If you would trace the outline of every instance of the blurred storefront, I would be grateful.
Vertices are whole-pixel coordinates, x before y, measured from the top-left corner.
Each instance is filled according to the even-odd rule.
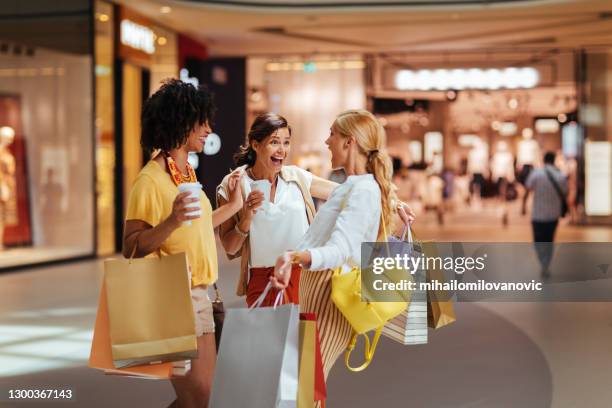
[[[104,1],[73,0],[68,2],[43,4],[39,2],[18,6],[13,2],[0,4],[0,173],[0,270],[27,265],[112,254],[120,248],[123,214],[129,188],[145,160],[140,144],[140,113],[143,100],[157,89],[163,79],[170,77],[188,78],[189,74],[180,70],[187,57],[207,58],[206,47],[199,43],[119,5]]]
[[[0,269],[14,267],[24,264],[44,263],[64,259],[91,256],[95,253],[94,163],[93,116],[93,57],[91,11],[88,2],[22,3],[0,2],[0,117],[0,230]]]
[[[421,200],[425,206],[441,206],[443,201],[467,202],[476,194],[481,198],[501,198],[511,201],[520,198],[522,191],[521,185],[532,168],[540,166],[545,151],[557,152],[558,165],[568,176],[570,183],[570,203],[573,221],[578,223],[609,222],[612,209],[610,202],[612,179],[610,172],[610,144],[612,132],[606,130],[605,110],[610,108],[612,85],[604,80],[601,58],[590,66],[589,61],[597,58],[588,53],[575,50],[458,52],[445,54],[373,55],[367,59],[372,72],[368,82],[368,105],[381,119],[386,127],[390,152],[404,168],[409,180],[403,192],[406,200]]]

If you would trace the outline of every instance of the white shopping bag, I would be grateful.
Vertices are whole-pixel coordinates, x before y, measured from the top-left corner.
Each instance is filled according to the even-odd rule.
[[[299,336],[299,306],[291,304],[265,308],[257,307],[268,293],[270,283],[251,309],[241,308],[232,308],[227,310],[217,360],[210,402],[210,408],[234,408],[238,407],[261,408],[295,408],[297,401],[298,378]],[[282,298],[282,291],[277,298],[277,304]]]

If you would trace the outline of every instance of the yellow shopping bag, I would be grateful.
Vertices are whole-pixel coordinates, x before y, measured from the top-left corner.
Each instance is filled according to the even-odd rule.
[[[428,327],[435,329],[443,327],[456,321],[456,317],[452,301],[448,292],[443,290],[428,290],[427,295]],[[436,281],[443,283],[446,281],[444,272],[436,267],[434,262],[434,268],[429,268],[426,272],[426,282]],[[439,256],[434,242],[422,242],[420,245],[425,255],[430,258],[435,258]]]
[[[99,300],[88,366],[92,368],[100,369],[108,374],[132,376],[137,377],[153,379],[171,379],[173,368],[172,363],[165,363],[149,365],[133,366],[128,368],[116,369],[113,363],[109,330],[109,324],[106,289],[104,283],[102,283]]]
[[[105,285],[107,293],[109,324],[113,362],[116,368],[153,363],[192,359],[197,356],[197,344],[194,315],[191,297],[188,267],[186,255],[182,253],[174,255],[148,258],[106,260],[105,265]]]
[[[299,362],[298,391],[298,399],[297,408],[313,408],[315,399],[315,351],[316,321],[300,320],[300,341],[299,345],[300,349]]]

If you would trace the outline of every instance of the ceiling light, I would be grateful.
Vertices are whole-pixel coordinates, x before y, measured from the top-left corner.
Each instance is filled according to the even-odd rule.
[[[467,87],[473,89],[486,88],[483,72],[481,69],[473,68],[467,71],[466,76]]]
[[[157,40],[158,44],[161,46],[163,46],[167,44],[167,40],[166,37],[160,36]]]
[[[438,69],[433,72],[433,88],[437,90],[445,90],[449,89],[450,81],[450,75],[447,69]]]
[[[418,90],[425,91],[434,89],[442,91],[451,90],[476,89],[485,90],[528,88],[534,88],[539,82],[539,73],[535,68],[529,67],[520,68],[510,67],[502,70],[491,68],[485,70],[478,68],[463,69],[459,68],[450,70],[446,69],[422,70],[399,70],[395,76],[395,86],[401,90]]]
[[[172,11],[171,7],[167,6],[164,6],[160,8],[160,12],[163,14],[167,14],[171,12]]]
[[[520,71],[516,68],[508,68],[504,70],[504,80],[505,88],[511,89],[515,89],[520,87],[521,81]]]
[[[108,22],[109,20],[109,16],[106,14],[100,14],[99,17],[99,21],[104,22]]]
[[[495,90],[501,88],[503,84],[504,79],[501,71],[497,69],[489,69],[484,72],[484,76],[487,89]]]
[[[539,72],[533,68],[528,67],[526,68],[522,68],[519,75],[520,77],[519,86],[522,88],[533,88],[538,84],[539,80]]]

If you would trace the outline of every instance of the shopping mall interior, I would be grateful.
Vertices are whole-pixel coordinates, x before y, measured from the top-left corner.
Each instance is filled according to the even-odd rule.
[[[345,175],[332,167],[326,141],[336,114],[347,109],[366,109],[374,113],[385,129],[397,195],[417,213],[413,231],[417,241],[532,242],[532,201],[526,197],[528,175],[542,166],[545,152],[556,153],[555,165],[567,180],[568,215],[560,220],[555,241],[565,243],[612,243],[612,2],[605,0],[450,0],[446,1],[296,0],[81,0],[22,2],[9,0],[0,3],[0,390],[38,386],[72,386],[78,406],[166,406],[175,398],[170,383],[108,376],[87,367],[105,259],[120,256],[128,194],[142,166],[150,159],[140,145],[142,103],[170,76],[213,90],[218,110],[204,151],[189,158],[206,193],[214,203],[215,188],[233,165],[232,159],[257,114],[273,111],[286,117],[292,129],[289,161],[321,177],[342,181]],[[357,375],[336,364],[328,385],[328,407],[409,407],[607,407],[612,396],[607,379],[611,373],[612,305],[606,302],[482,302],[456,302],[457,323],[429,334],[428,345],[405,347],[384,338],[372,366]],[[244,299],[233,294],[241,262],[227,259],[218,241],[219,285],[226,307],[244,307]],[[553,277],[548,282],[561,289],[569,282]],[[609,285],[605,278],[584,285]]]

